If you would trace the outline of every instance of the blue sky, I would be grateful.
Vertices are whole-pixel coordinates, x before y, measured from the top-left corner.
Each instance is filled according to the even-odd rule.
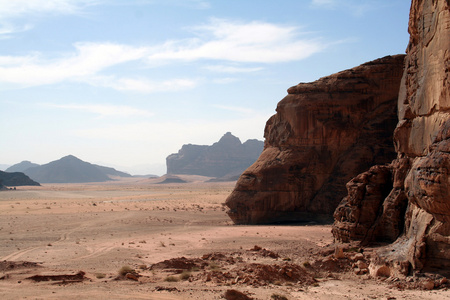
[[[209,145],[219,140],[229,130],[243,142],[248,139],[263,139],[264,126],[288,88],[301,82],[308,82],[386,55],[404,53],[408,40],[407,26],[410,2],[405,0],[173,0],[0,0],[0,164],[14,164],[26,159],[41,164],[72,154],[86,161],[115,167],[133,174],[165,174],[165,157],[189,143]]]

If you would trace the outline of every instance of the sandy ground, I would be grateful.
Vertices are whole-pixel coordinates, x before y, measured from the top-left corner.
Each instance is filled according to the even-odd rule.
[[[227,290],[237,290],[255,299],[450,299],[450,291],[445,288],[428,291],[395,288],[395,278],[372,278],[368,275],[356,275],[351,268],[352,261],[344,261],[345,266],[336,270],[314,263],[327,261],[333,241],[329,226],[310,224],[286,226],[235,226],[229,219],[222,204],[234,187],[234,182],[206,183],[202,177],[189,177],[190,183],[176,184],[158,184],[158,179],[128,179],[105,183],[83,184],[47,184],[40,187],[19,187],[14,191],[0,191],[0,299],[223,299]],[[170,264],[182,263],[181,257],[194,264],[183,272]],[[165,266],[154,265],[165,260],[170,260]],[[118,273],[128,267],[128,275]],[[257,273],[263,269],[267,273]]]

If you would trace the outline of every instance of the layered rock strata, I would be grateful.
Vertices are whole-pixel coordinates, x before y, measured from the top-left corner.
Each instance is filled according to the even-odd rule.
[[[227,198],[228,214],[236,224],[257,224],[277,222],[332,221],[333,212],[346,192],[345,185],[351,178],[375,164],[390,162],[395,156],[392,138],[392,133],[397,122],[396,107],[399,86],[403,70],[404,54],[382,58],[320,79],[311,83],[301,83],[288,89],[288,95],[277,104],[277,113],[268,120],[265,129],[265,144],[264,149],[258,160],[241,175],[232,194]]]
[[[394,138],[397,157],[390,165],[377,166],[353,179],[347,186],[348,194],[340,204],[335,213],[335,221],[333,233],[337,240],[345,242],[355,240],[366,243],[383,241],[394,243],[379,250],[380,257],[402,266],[404,273],[414,270],[438,270],[450,273],[450,217],[450,49],[450,2],[446,0],[412,0],[409,25],[410,40],[405,61],[405,69],[400,88],[398,103],[399,122],[394,132]]]

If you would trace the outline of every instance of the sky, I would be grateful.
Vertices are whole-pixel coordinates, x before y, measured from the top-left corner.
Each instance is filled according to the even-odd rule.
[[[301,82],[309,82],[381,57],[405,52],[409,37],[407,30],[410,2],[405,0],[91,0],[0,0],[0,165],[13,165],[24,160],[44,164],[70,154],[88,162],[109,166],[134,175],[141,174],[163,175],[166,171],[165,160],[167,156],[178,151],[183,144],[211,145],[218,140],[229,131],[243,142],[249,139],[263,140],[265,122],[275,113],[276,105],[287,93],[288,88]]]

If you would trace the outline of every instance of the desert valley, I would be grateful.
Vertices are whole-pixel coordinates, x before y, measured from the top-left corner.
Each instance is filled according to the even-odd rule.
[[[48,184],[36,187],[23,187],[0,193],[0,234],[2,242],[0,247],[0,293],[3,299],[222,299],[229,290],[227,299],[444,299],[450,296],[447,287],[430,291],[423,288],[426,278],[410,277],[408,281],[382,276],[373,279],[368,273],[359,275],[355,273],[356,266],[370,258],[371,249],[367,249],[361,254],[358,248],[344,248],[343,255],[337,260],[330,225],[319,225],[315,223],[280,225],[234,225],[225,212],[224,201],[233,189],[235,182],[210,183],[206,177],[183,175],[187,183],[161,184],[162,178],[150,179],[127,178],[113,182],[85,184]],[[250,298],[231,297],[233,290],[244,294]]]

